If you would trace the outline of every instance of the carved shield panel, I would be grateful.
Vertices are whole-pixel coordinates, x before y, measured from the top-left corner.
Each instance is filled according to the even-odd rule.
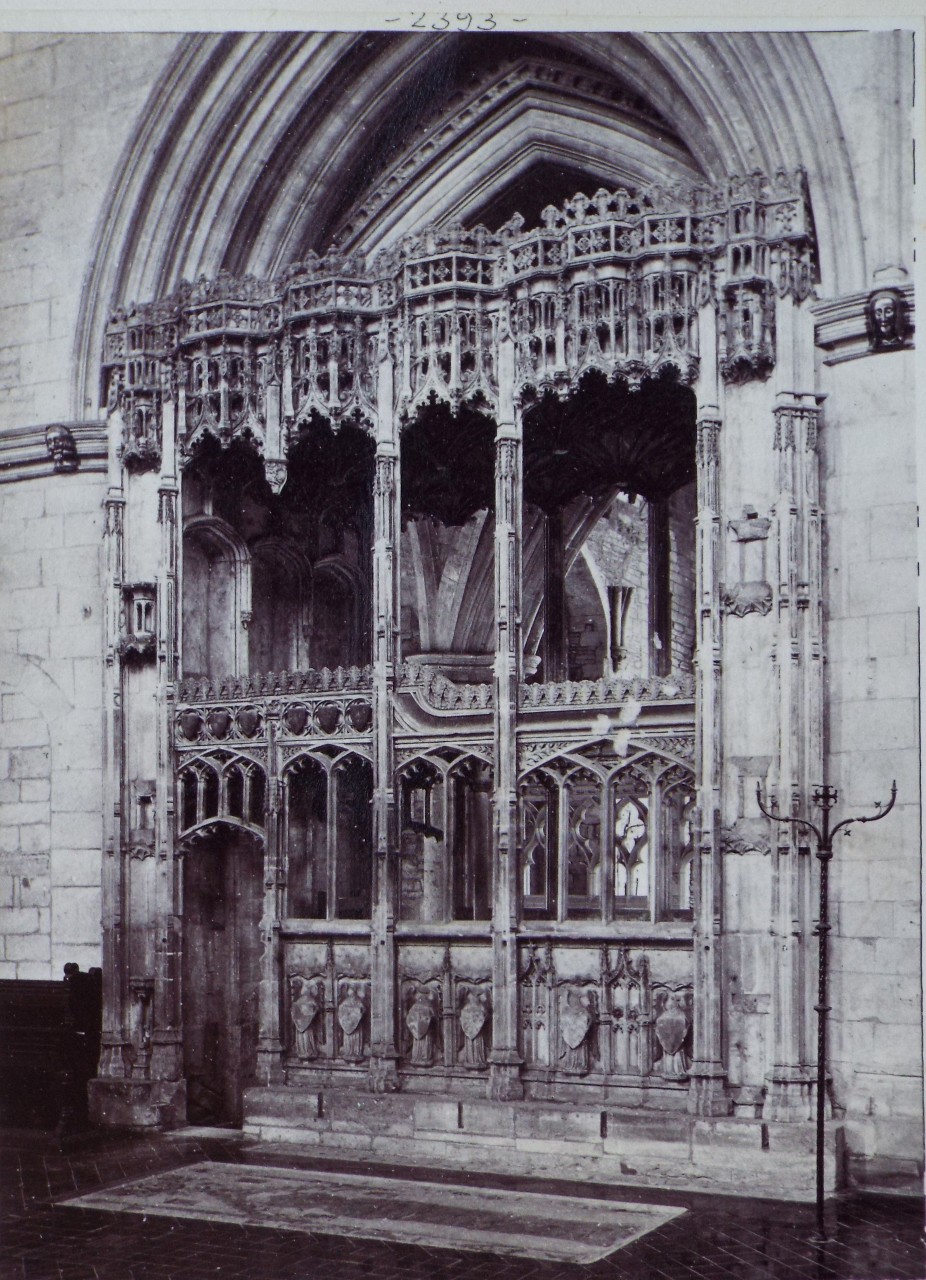
[[[340,1004],[337,1011],[338,1022],[344,1034],[348,1036],[354,1034],[359,1026],[363,1016],[364,1008],[362,1001],[354,995],[349,995]]]
[[[591,1016],[587,1009],[576,1002],[568,1002],[562,1007],[560,1015],[560,1029],[563,1040],[570,1049],[577,1049],[583,1042],[591,1026]]]
[[[688,1028],[688,1019],[680,1006],[677,998],[671,997],[669,1002],[664,1010],[655,1021],[655,1031],[660,1044],[665,1054],[670,1055],[677,1053],[683,1044]]]
[[[460,1014],[460,1024],[464,1034],[468,1039],[473,1040],[479,1035],[486,1021],[487,1011],[485,1003],[477,998],[470,996],[464,1004]]]
[[[311,994],[303,994],[293,1002],[292,1011],[292,1019],[295,1027],[300,1033],[305,1032],[310,1027],[318,1013],[319,1007],[317,1000]]]
[[[242,733],[247,737],[253,737],[257,732],[261,723],[261,718],[260,714],[256,708],[246,707],[238,711],[237,721]]]
[[[406,1024],[414,1039],[419,1040],[426,1035],[433,1019],[433,1011],[423,998],[418,997],[409,1010],[406,1019]]]

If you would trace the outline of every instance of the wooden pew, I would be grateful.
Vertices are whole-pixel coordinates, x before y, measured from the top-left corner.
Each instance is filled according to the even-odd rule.
[[[101,1026],[101,972],[98,968],[82,974],[77,964],[66,964],[64,980],[0,980],[0,1125],[54,1129],[62,1136],[87,1126],[86,1085],[96,1072],[99,1059]]]

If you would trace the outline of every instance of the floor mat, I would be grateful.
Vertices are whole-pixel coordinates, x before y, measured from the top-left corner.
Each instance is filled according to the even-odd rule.
[[[59,1201],[73,1207],[215,1221],[325,1235],[338,1235],[428,1247],[476,1251],[550,1261],[593,1263],[686,1211],[676,1207],[470,1187],[353,1174],[247,1166],[207,1161]]]

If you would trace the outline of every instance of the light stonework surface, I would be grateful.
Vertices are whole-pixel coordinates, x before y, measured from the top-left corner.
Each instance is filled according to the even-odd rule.
[[[60,1202],[75,1207],[188,1218],[367,1239],[588,1265],[601,1259],[685,1212],[683,1208],[469,1187],[350,1174],[280,1169],[206,1162]]]

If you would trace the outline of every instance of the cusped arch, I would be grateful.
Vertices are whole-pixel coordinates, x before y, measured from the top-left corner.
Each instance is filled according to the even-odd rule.
[[[286,760],[281,769],[281,776],[285,781],[301,768],[305,761],[310,761],[319,766],[326,774],[339,764],[355,760],[372,767],[372,753],[360,745],[352,743],[350,746],[340,747],[327,746],[314,747],[310,745],[293,750],[291,755]]]
[[[248,757],[218,753],[184,758],[177,772],[177,827],[181,835],[207,822],[222,820],[237,822],[250,829],[261,830],[264,824],[267,789],[266,773],[262,765]]]
[[[174,847],[176,856],[182,856],[191,853],[222,835],[245,836],[256,850],[264,851],[265,843],[265,833],[259,828],[234,818],[224,816],[206,820],[185,831]]]

